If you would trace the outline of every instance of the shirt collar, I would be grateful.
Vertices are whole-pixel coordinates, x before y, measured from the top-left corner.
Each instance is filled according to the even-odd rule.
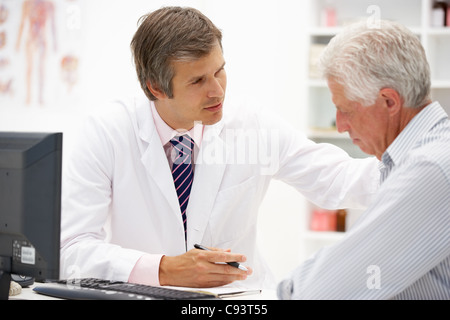
[[[438,122],[447,116],[447,115],[438,102],[433,102],[427,106],[414,117],[402,131],[386,150],[382,157],[382,161],[386,164],[387,162],[391,161],[395,164],[399,162],[404,155],[411,149],[412,149],[419,139],[433,127]]]
[[[161,117],[157,111],[155,105],[153,101],[150,102],[153,119],[159,136],[163,146],[167,144],[172,138],[178,135],[183,135],[185,133],[181,133],[175,130],[168,125]],[[201,142],[202,142],[204,125],[200,123],[195,123],[193,128],[187,132],[187,133],[194,141],[197,147],[200,148]]]

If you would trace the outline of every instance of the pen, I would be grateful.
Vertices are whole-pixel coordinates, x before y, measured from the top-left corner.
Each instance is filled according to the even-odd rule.
[[[229,265],[237,268],[244,271],[248,271],[249,270],[245,267],[241,265],[237,262],[225,262]],[[211,250],[203,246],[198,244],[194,244],[194,247],[198,249],[207,251],[211,251]]]

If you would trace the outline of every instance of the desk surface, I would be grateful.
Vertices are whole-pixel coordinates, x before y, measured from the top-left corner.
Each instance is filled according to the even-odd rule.
[[[61,300],[56,298],[55,298],[36,293],[33,288],[37,286],[44,286],[52,284],[37,283],[27,288],[22,288],[22,292],[18,295],[9,297],[9,300]],[[275,290],[262,290],[261,293],[255,293],[242,295],[238,295],[225,298],[222,299],[227,300],[276,300],[277,298]]]

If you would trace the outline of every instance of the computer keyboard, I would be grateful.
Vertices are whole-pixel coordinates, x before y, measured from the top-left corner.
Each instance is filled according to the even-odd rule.
[[[80,279],[61,280],[55,283],[37,286],[33,290],[37,293],[64,299],[77,300],[187,300],[210,299],[220,299],[215,295],[203,292],[191,291],[187,291],[169,288],[136,284],[124,282],[112,281],[93,278],[84,278]]]

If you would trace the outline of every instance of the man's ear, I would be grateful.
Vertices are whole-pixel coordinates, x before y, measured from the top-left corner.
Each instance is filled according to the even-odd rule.
[[[396,114],[400,111],[403,106],[403,100],[400,95],[396,90],[389,88],[384,88],[380,90],[380,97],[384,102],[385,106],[388,108],[388,112],[392,115]]]
[[[150,81],[146,81],[146,85],[149,90],[158,100],[162,100],[166,98],[167,98],[167,96],[158,86],[154,85],[152,85]]]

